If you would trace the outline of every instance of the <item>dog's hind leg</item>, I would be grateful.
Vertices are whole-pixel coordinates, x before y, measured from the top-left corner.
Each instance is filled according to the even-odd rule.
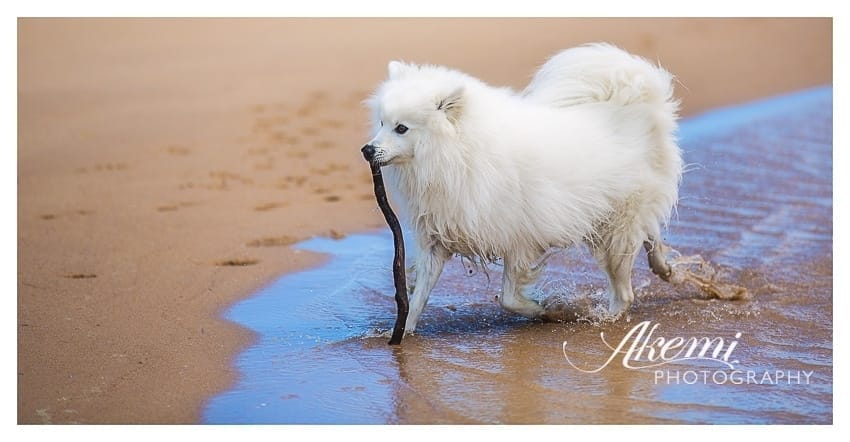
[[[504,309],[531,319],[539,318],[543,314],[544,310],[542,306],[537,302],[526,297],[524,293],[526,287],[534,281],[545,266],[541,264],[535,268],[527,269],[521,267],[515,264],[509,257],[505,257],[504,262],[503,285],[503,290],[499,300],[501,305]]]
[[[415,284],[412,295],[410,299],[408,316],[406,321],[405,332],[413,332],[416,328],[419,318],[438,279],[444,267],[446,261],[450,258],[451,254],[441,247],[437,246],[432,246],[425,250],[420,251],[416,261],[415,270],[416,268]]]
[[[665,281],[669,281],[672,274],[672,268],[666,260],[664,256],[668,247],[661,240],[650,237],[643,244],[645,250],[646,250],[649,266],[653,273]]]
[[[634,263],[641,241],[633,240],[635,236],[626,231],[615,231],[606,234],[591,244],[591,250],[599,265],[606,272],[608,283],[609,313],[616,316],[620,315],[628,309],[634,300],[634,295],[631,280],[631,276]]]

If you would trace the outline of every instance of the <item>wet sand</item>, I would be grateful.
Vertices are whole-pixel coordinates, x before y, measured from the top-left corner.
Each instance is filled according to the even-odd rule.
[[[315,236],[336,237],[383,226],[372,199],[369,178],[358,150],[365,137],[366,115],[359,103],[382,78],[387,60],[396,58],[452,65],[493,83],[521,87],[545,57],[559,49],[587,41],[605,40],[664,63],[686,87],[678,90],[687,114],[800,88],[831,83],[831,20],[23,20],[18,21],[18,423],[189,423],[201,420],[204,402],[238,379],[231,359],[254,338],[250,332],[219,317],[226,308],[279,275],[318,264],[327,258],[288,247],[294,242]],[[503,362],[529,368],[520,359]]]

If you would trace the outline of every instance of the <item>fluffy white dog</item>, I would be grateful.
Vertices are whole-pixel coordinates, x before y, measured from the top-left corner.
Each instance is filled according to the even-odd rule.
[[[501,307],[529,318],[544,318],[545,308],[523,294],[543,268],[546,250],[585,243],[608,276],[609,312],[619,316],[634,300],[631,277],[635,257],[644,244],[653,270],[666,280],[670,271],[662,257],[661,231],[677,201],[683,161],[675,137],[678,103],[673,98],[673,75],[660,67],[608,44],[591,44],[563,51],[544,63],[524,92],[493,87],[471,76],[443,67],[389,62],[387,79],[367,101],[374,119],[374,136],[365,148],[384,167],[393,199],[401,203],[403,216],[416,233],[415,283],[405,330],[412,332],[447,260],[454,254],[487,263],[503,257],[504,271]]]

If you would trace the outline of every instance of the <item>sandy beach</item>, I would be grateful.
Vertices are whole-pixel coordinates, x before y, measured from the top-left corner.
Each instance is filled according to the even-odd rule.
[[[493,84],[522,88],[538,65],[557,50],[590,41],[607,41],[663,64],[677,76],[684,115],[832,82],[832,21],[828,19],[474,19],[169,19],[18,19],[18,423],[198,423],[204,401],[233,383],[237,375],[231,363],[236,353],[252,341],[251,333],[219,317],[223,310],[279,276],[322,263],[322,255],[292,250],[288,245],[315,236],[334,238],[385,226],[372,195],[369,172],[358,150],[367,137],[367,116],[361,102],[384,77],[387,61],[397,59],[454,66]]]

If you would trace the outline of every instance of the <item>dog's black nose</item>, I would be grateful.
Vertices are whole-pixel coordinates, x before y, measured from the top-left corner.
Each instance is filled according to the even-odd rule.
[[[365,159],[370,162],[372,161],[375,154],[376,149],[373,145],[367,144],[361,150]]]

